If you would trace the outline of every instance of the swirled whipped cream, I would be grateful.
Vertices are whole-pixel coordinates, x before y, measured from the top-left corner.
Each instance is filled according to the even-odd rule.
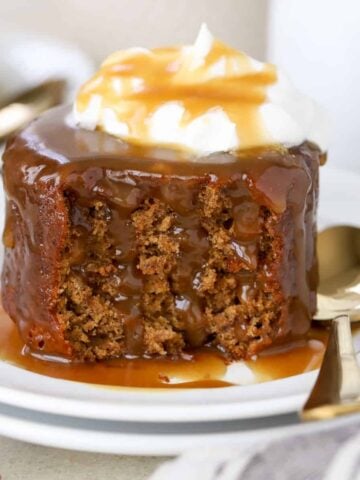
[[[298,92],[284,75],[271,64],[261,63],[215,39],[203,24],[195,42],[190,46],[149,49],[136,48],[115,52],[106,59],[97,73],[79,90],[74,107],[74,116],[77,124],[86,129],[98,129],[126,141],[147,145],[168,146],[186,150],[201,155],[222,151],[232,151],[271,144],[297,145],[306,140],[316,143],[322,150],[326,151],[326,124],[322,110],[310,99]]]

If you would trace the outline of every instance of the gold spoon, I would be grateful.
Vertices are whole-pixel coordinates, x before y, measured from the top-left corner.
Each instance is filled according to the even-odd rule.
[[[317,380],[309,397],[301,413],[301,417],[305,420],[316,420],[332,418],[342,414],[360,412],[360,369],[356,359],[351,330],[351,322],[360,321],[360,229],[345,226],[331,228],[318,235],[318,252],[320,276],[320,284],[318,294],[318,311],[314,320],[324,322],[331,321],[331,327],[327,347]]]
[[[30,121],[35,118],[41,113],[49,108],[58,104],[62,101],[66,83],[64,80],[51,80],[41,84],[38,86],[27,91],[0,108],[0,142]]]

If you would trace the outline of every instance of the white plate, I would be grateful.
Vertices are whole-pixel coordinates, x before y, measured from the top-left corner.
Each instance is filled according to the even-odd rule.
[[[327,430],[334,427],[354,422],[354,416],[344,417],[336,420],[311,423],[300,423],[295,414],[252,420],[238,420],[227,422],[223,422],[172,424],[146,424],[127,422],[101,421],[66,417],[34,412],[0,404],[0,434],[15,439],[41,445],[81,451],[128,455],[176,455],[191,449],[201,449],[224,445],[228,448],[233,446],[247,448],[260,442],[268,441],[288,435]]]
[[[177,389],[165,390],[126,388],[113,389],[50,378],[25,371],[0,361],[0,401],[7,404],[49,413],[96,419],[153,422],[162,422],[213,421],[231,419],[242,419],[274,415],[295,411],[304,402],[306,395],[315,379],[315,372],[275,381],[252,385],[212,389]]]
[[[293,412],[301,407],[315,379],[316,373],[312,372],[275,381],[258,384],[215,389],[181,390],[156,390],[129,388],[113,389],[50,378],[32,373],[0,361],[0,402],[17,407],[21,407],[52,414],[86,418],[133,422],[198,422],[256,418]],[[339,170],[324,168],[322,172],[320,211],[321,227],[336,223],[350,223],[360,225],[360,213],[353,206],[360,203],[360,177],[355,174]],[[237,375],[239,383],[248,383],[248,372],[239,365],[230,367],[228,374]],[[356,339],[360,350],[360,338]]]

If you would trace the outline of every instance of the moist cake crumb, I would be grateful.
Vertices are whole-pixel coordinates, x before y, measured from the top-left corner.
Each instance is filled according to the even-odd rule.
[[[40,122],[9,142],[4,159],[4,177],[7,196],[7,217],[5,233],[5,257],[2,278],[2,296],[5,309],[17,323],[24,340],[32,350],[69,357],[77,361],[95,361],[124,356],[178,356],[190,349],[207,346],[220,349],[229,360],[248,359],[270,346],[306,335],[316,306],[317,267],[315,251],[318,172],[321,154],[317,147],[307,142],[291,149],[270,147],[233,154],[233,161],[225,164],[212,163],[159,160],[153,152],[136,147],[124,147],[103,133],[71,129],[64,124],[65,109],[53,112],[54,120]],[[28,139],[35,127],[36,138],[47,138],[55,130],[64,150],[57,146],[55,154],[38,151]],[[97,145],[97,156],[95,160],[87,153],[79,154],[80,143],[86,151],[87,145]],[[175,153],[164,151],[161,158]]]
[[[62,264],[63,275],[58,304],[58,313],[66,327],[65,334],[79,357],[85,360],[91,360],[119,356],[125,353],[153,355],[180,354],[186,345],[195,346],[211,343],[218,346],[235,358],[249,357],[261,347],[271,343],[281,325],[281,306],[283,302],[280,285],[276,282],[264,282],[262,292],[256,292],[251,284],[255,275],[261,279],[265,269],[276,271],[279,267],[277,259],[282,248],[281,238],[273,227],[280,220],[266,208],[255,209],[252,205],[244,214],[248,230],[253,229],[259,235],[259,250],[247,255],[240,245],[234,246],[234,223],[231,198],[226,195],[226,187],[207,185],[200,189],[196,203],[199,222],[209,243],[208,255],[204,260],[196,289],[196,298],[198,317],[193,316],[193,324],[190,329],[177,305],[181,291],[176,285],[176,269],[181,260],[181,240],[176,233],[177,215],[168,205],[156,198],[148,198],[130,215],[130,221],[135,233],[134,247],[136,254],[133,266],[143,277],[143,285],[139,301],[139,314],[125,321],[120,309],[115,307],[118,294],[118,281],[115,275],[119,267],[115,246],[108,232],[111,210],[104,202],[97,201],[85,208],[79,209],[75,196],[65,191],[69,212],[70,225],[68,241],[64,249]],[[78,225],[74,225],[74,221],[87,225],[87,250],[77,246],[77,241],[81,236]],[[128,325],[131,329],[131,334],[127,334]],[[75,259],[76,266],[71,267]]]

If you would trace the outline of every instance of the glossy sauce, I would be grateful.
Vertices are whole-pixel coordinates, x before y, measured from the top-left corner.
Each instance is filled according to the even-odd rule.
[[[4,178],[8,204],[7,219],[4,238],[6,249],[2,283],[4,304],[7,310],[16,321],[27,344],[36,351],[40,348],[42,353],[71,357],[71,352],[50,306],[57,295],[56,271],[58,259],[51,257],[61,250],[66,233],[66,209],[64,205],[64,193],[75,195],[73,225],[82,236],[77,237],[80,248],[74,242],[70,266],[78,274],[85,262],[78,255],[87,252],[92,255],[93,242],[87,233],[86,215],[81,214],[83,208],[100,199],[111,211],[108,222],[109,236],[115,249],[111,255],[112,263],[118,267],[113,279],[117,289],[112,295],[126,321],[126,327],[135,332],[127,332],[126,339],[138,337],[138,323],[127,321],[132,316],[139,318],[136,311],[144,280],[136,271],[136,260],[130,256],[137,252],[132,227],[129,223],[132,213],[147,198],[155,198],[170,206],[176,216],[174,233],[171,238],[180,243],[175,275],[178,280],[175,302],[180,317],[187,304],[183,300],[191,299],[191,304],[203,308],[193,281],[207,260],[209,252],[208,241],[201,226],[198,197],[202,186],[210,184],[226,186],[234,221],[234,232],[231,237],[234,254],[231,259],[243,258],[254,269],[252,277],[239,271],[238,278],[242,299],[253,282],[258,290],[271,279],[279,282],[290,307],[277,337],[285,341],[304,336],[309,329],[311,316],[314,311],[317,274],[314,252],[315,240],[315,213],[320,152],[314,145],[307,143],[288,149],[279,146],[242,151],[237,154],[217,153],[212,164],[207,156],[198,162],[182,161],[182,153],[164,149],[145,148],[123,143],[103,132],[76,128],[67,122],[69,108],[60,107],[44,114],[9,142],[4,157]],[[284,214],[284,247],[288,260],[276,270],[273,262],[258,268],[255,264],[260,232],[257,227],[259,206],[263,206],[280,215]],[[141,348],[126,345],[126,352],[139,355]],[[53,258],[44,269],[43,258]],[[193,346],[208,343],[195,340]],[[39,187],[44,188],[47,193],[39,194]],[[222,164],[223,155],[229,160]],[[186,323],[183,330],[191,330]],[[23,229],[30,233],[24,236]]]
[[[232,384],[223,380],[227,367],[225,359],[220,352],[203,349],[190,353],[179,359],[122,359],[92,364],[56,362],[38,358],[29,354],[19,335],[16,326],[1,308],[0,313],[0,359],[32,372],[50,377],[79,382],[117,387],[170,388],[215,388],[231,386]],[[267,381],[304,373],[319,367],[321,362],[327,338],[327,330],[319,329],[312,329],[306,339],[271,350],[246,364],[253,372],[257,382]]]

